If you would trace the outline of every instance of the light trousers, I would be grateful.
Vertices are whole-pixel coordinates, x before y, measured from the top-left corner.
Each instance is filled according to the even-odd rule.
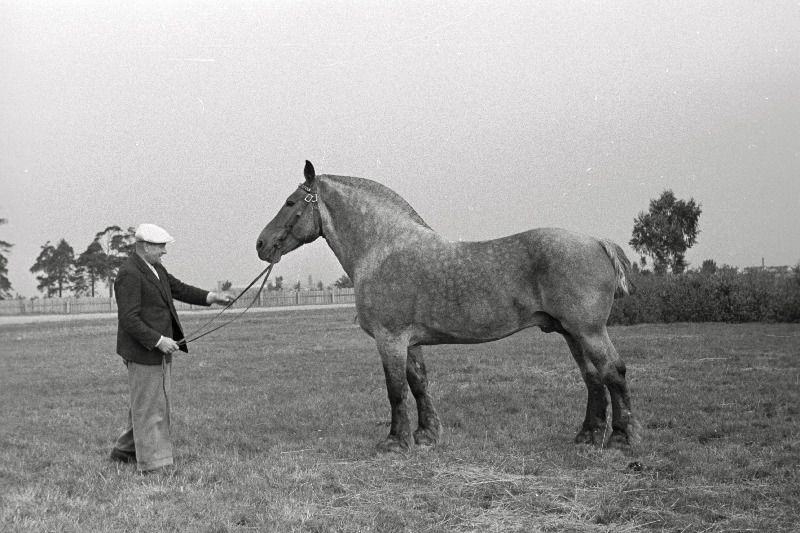
[[[127,428],[117,440],[115,448],[123,451],[136,453],[137,470],[146,471],[173,464],[173,455],[170,430],[171,376],[171,362],[160,365],[143,365],[126,361],[130,395],[130,404],[128,414]]]

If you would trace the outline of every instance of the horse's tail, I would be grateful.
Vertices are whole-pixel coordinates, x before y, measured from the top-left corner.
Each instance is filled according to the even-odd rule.
[[[601,239],[600,244],[610,259],[614,269],[616,282],[615,287],[614,297],[619,298],[633,293],[635,289],[630,279],[630,274],[631,264],[625,253],[619,245],[607,239]]]

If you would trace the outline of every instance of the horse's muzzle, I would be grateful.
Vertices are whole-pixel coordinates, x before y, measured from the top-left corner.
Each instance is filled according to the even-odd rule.
[[[266,246],[264,239],[258,238],[256,245],[256,249],[259,259],[266,261],[269,261],[269,257],[270,253],[275,248],[270,248]]]
[[[258,239],[256,246],[258,256],[261,260],[269,262],[274,264],[279,262],[282,256],[279,247],[274,245],[270,247],[268,247],[263,239]]]

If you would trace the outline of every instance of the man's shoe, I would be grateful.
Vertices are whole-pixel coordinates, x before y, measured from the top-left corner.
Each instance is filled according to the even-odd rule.
[[[141,470],[137,472],[143,476],[153,476],[169,478],[176,477],[178,474],[178,469],[173,465],[165,465],[167,466],[160,467],[150,470]]]
[[[110,459],[116,461],[124,463],[136,463],[136,456],[135,452],[129,452],[113,448],[110,454]]]

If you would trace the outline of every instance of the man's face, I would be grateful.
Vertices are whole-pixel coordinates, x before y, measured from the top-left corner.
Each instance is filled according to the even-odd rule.
[[[157,264],[161,263],[161,256],[166,255],[166,244],[159,244],[149,243],[145,242],[144,251],[145,260],[151,264]]]

